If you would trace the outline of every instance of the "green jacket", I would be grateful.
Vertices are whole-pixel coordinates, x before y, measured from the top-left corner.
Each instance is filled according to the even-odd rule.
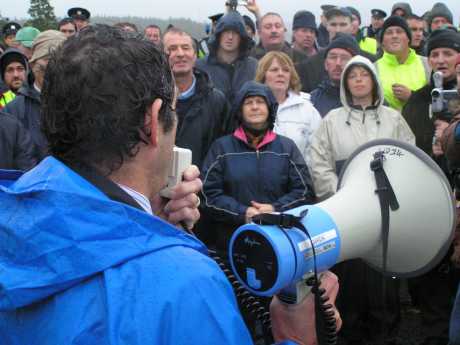
[[[396,98],[393,93],[392,88],[392,84],[401,84],[407,86],[410,90],[415,91],[421,88],[427,84],[431,71],[430,67],[428,65],[426,58],[417,55],[413,49],[410,49],[408,57],[404,63],[399,63],[395,55],[385,52],[381,58],[375,62],[377,68],[379,77],[383,87],[385,99],[392,108],[401,111],[405,103]]]

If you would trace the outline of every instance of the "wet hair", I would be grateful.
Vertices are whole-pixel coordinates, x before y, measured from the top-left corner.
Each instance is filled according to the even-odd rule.
[[[151,25],[146,26],[144,30],[144,35],[146,31],[146,30],[150,28],[158,29],[161,37],[162,32],[160,27],[159,26],[154,24],[149,24]]]
[[[279,13],[273,12],[268,12],[262,16],[258,22],[258,29],[260,30],[264,20],[268,17],[271,16],[275,16],[281,19],[283,26],[285,26],[284,21],[282,17]]]
[[[183,35],[188,36],[191,40],[193,48],[196,54],[198,52],[197,41],[187,32],[177,27],[173,26],[172,26],[166,30],[163,36],[163,41],[166,36],[166,35],[170,33],[172,34]]]
[[[291,58],[287,54],[283,52],[275,51],[271,51],[264,55],[262,59],[259,60],[256,72],[255,81],[265,84],[265,76],[267,72],[275,59],[283,67],[287,66],[290,70],[291,76],[289,83],[289,89],[297,93],[301,92],[301,84],[300,79]]]
[[[413,20],[421,21],[425,20],[421,17],[415,14],[411,14],[406,18],[407,22],[409,20]]]
[[[138,31],[138,29],[136,25],[132,23],[128,22],[121,22],[114,24],[114,27],[121,28],[119,29],[125,30],[126,27],[128,27],[132,29],[133,31],[137,33]]]
[[[174,94],[174,82],[166,56],[152,43],[116,28],[105,25],[95,25],[87,28],[71,40],[67,40],[62,46],[51,54],[44,81],[42,93],[42,129],[49,143],[49,151],[55,157],[71,166],[93,166],[108,174],[116,170],[125,162],[137,154],[140,142],[146,144],[151,133],[145,123],[151,106],[157,98],[163,101],[158,117],[165,133],[174,129],[175,115],[172,109]]]
[[[74,18],[67,17],[69,18],[65,18],[59,21],[58,26],[58,30],[63,26],[68,24],[72,24],[74,27],[76,32],[77,30],[77,28],[75,23],[73,19]]]

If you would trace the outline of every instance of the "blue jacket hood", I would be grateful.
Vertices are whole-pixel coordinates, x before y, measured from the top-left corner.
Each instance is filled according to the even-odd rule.
[[[260,96],[265,98],[268,107],[269,113],[268,119],[272,125],[271,128],[272,128],[275,121],[278,107],[278,104],[270,88],[264,84],[259,83],[254,81],[249,81],[245,83],[237,94],[233,106],[233,111],[232,111],[234,118],[238,120],[239,123],[241,123],[241,111],[243,103],[245,98],[252,96]]]
[[[244,18],[236,11],[231,11],[218,20],[215,32],[209,39],[208,44],[210,46],[212,53],[216,53],[219,43],[220,34],[227,30],[232,30],[236,32],[240,35],[241,40],[240,45],[240,56],[247,56],[254,43],[247,33],[245,27]]]
[[[206,249],[198,240],[158,218],[127,205],[111,200],[102,192],[78,174],[53,157],[48,157],[35,168],[19,177],[17,173],[0,171],[0,273],[0,311],[6,311],[26,306],[68,289],[109,268],[167,247],[184,246],[206,253]]]

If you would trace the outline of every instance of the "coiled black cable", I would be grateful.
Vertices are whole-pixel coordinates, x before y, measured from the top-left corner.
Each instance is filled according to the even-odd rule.
[[[240,306],[255,317],[262,325],[262,331],[264,339],[268,339],[269,344],[272,340],[271,323],[270,314],[258,297],[250,293],[238,280],[229,267],[228,261],[223,258],[214,250],[209,249],[209,256],[214,259],[226,276],[232,286],[233,289]]]

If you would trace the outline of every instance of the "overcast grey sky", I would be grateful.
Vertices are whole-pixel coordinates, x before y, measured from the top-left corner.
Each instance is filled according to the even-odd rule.
[[[50,0],[51,5],[55,8],[55,14],[59,17],[65,16],[67,9],[76,6],[87,8],[92,14],[121,16],[128,15],[134,16],[167,18],[172,17],[181,17],[190,18],[201,22],[205,21],[207,16],[222,11],[225,0],[96,0],[78,0],[74,1]],[[354,6],[360,11],[364,22],[368,22],[371,8],[380,8],[388,12],[395,1],[383,0],[358,0],[330,1],[326,0],[318,1],[278,0],[258,0],[258,4],[262,7],[263,12],[270,11],[278,12],[289,22],[296,11],[300,9],[308,10],[318,15],[320,11],[320,5],[326,3],[342,6]],[[4,4],[8,3],[8,6],[1,6],[1,14],[11,19],[18,18],[26,18],[30,2],[25,0],[0,0]],[[435,1],[423,0],[409,1],[414,13],[421,15],[432,7]],[[454,15],[454,22],[457,26],[460,15],[460,0],[447,0],[443,2],[450,8]]]

